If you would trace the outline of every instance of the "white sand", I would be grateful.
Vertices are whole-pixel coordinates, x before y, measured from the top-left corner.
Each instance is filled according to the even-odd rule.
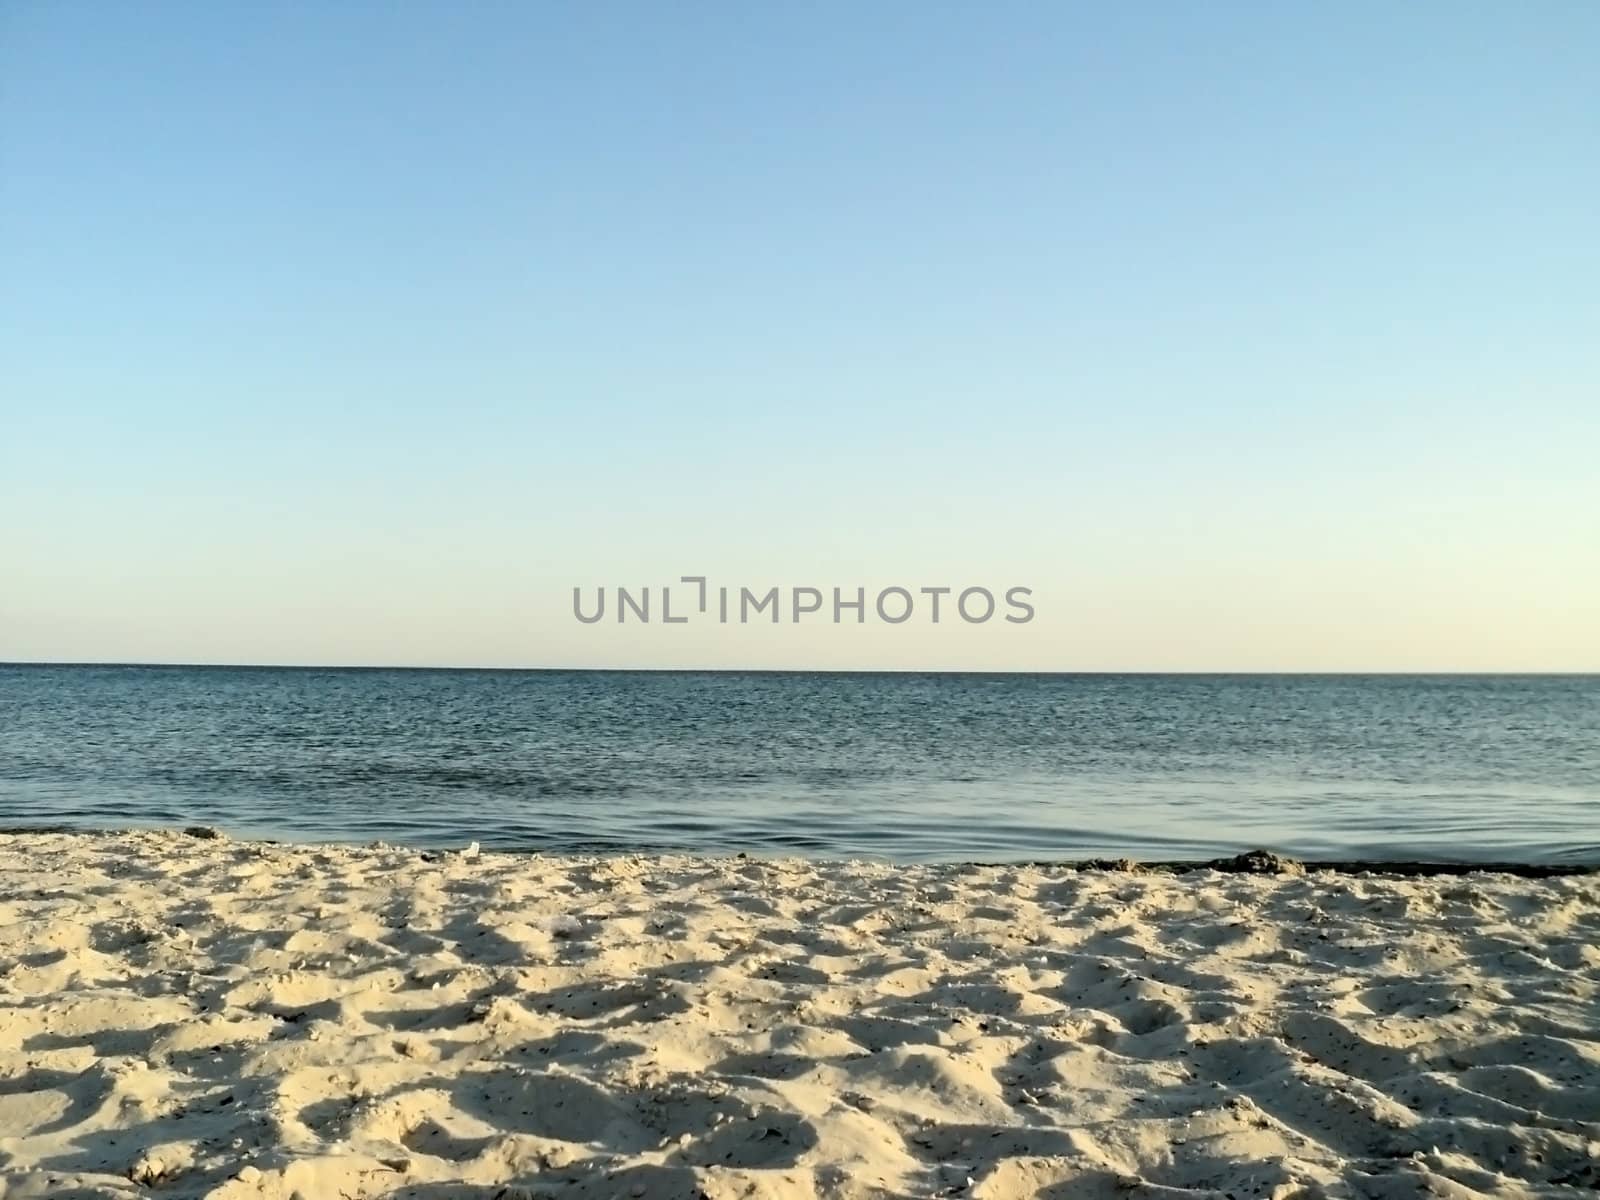
[[[433,857],[406,850],[276,846],[150,834],[0,836],[0,1196],[406,1198],[433,1200],[554,1195],[679,1197],[1084,1196],[1579,1196],[1600,1180],[1600,879],[1269,877],[1204,873],[1173,877],[1023,867],[947,868],[670,858]]]

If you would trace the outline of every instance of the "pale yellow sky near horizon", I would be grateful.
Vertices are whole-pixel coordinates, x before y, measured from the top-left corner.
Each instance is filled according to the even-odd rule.
[[[1505,493],[1470,485],[1481,472],[1384,472],[1373,465],[1335,480],[1243,477],[1179,488],[1150,481],[1121,497],[1094,477],[1073,506],[1059,501],[1075,481],[1029,473],[964,494],[921,492],[912,510],[856,519],[866,500],[843,484],[798,507],[782,489],[738,494],[709,478],[660,506],[597,505],[554,514],[505,486],[471,481],[416,494],[409,508],[320,494],[266,507],[136,492],[63,496],[48,526],[23,522],[0,529],[0,660],[447,666],[1104,671],[1600,671],[1600,484],[1579,469],[1588,449],[1562,442],[1546,476]],[[1035,616],[1029,624],[925,622],[921,605],[907,624],[792,622],[723,625],[703,616],[681,625],[636,622],[583,625],[572,616],[572,589],[674,587],[680,614],[690,589],[678,579],[705,574],[712,586],[862,588],[946,586],[1031,587]]]
[[[608,589],[606,619],[583,625],[572,614],[572,585],[514,565],[479,573],[393,564],[378,578],[362,577],[359,563],[310,571],[241,570],[209,577],[171,578],[147,571],[122,573],[113,589],[96,588],[88,573],[70,590],[23,581],[0,595],[0,660],[432,666],[1110,671],[1600,671],[1600,635],[1592,586],[1586,592],[1561,565],[1526,561],[1488,575],[1442,557],[1401,568],[1355,570],[1347,562],[1291,574],[1267,558],[1231,562],[1221,560],[1151,563],[1138,572],[1038,577],[1023,569],[920,577],[806,576],[827,598],[831,586],[866,589],[868,620],[833,624],[826,597],[822,611],[791,622],[792,583],[781,588],[782,621],[773,625],[759,612],[746,625],[694,612],[692,588],[671,575],[592,577],[583,582],[583,604],[591,611],[597,585]],[[945,596],[939,624],[926,621],[926,596],[905,624],[887,625],[871,611],[878,590],[895,585],[913,590],[932,585],[989,586],[1001,604],[983,625],[956,619]],[[652,622],[615,622],[617,585],[652,592]],[[1003,591],[1028,585],[1035,616],[1025,624],[1006,623]],[[775,577],[709,573],[712,586],[740,587],[762,594]],[[674,614],[689,614],[686,624],[661,623],[661,585],[672,586]]]

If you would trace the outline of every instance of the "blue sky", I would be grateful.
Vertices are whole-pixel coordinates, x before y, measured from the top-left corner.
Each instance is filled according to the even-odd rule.
[[[958,667],[1010,669],[1600,669],[1600,81],[1600,7],[1455,3],[1382,4],[1054,5],[11,4],[0,7],[0,604],[0,659],[537,665]],[[571,586],[655,585],[692,572],[737,585],[1030,585],[1040,616],[1026,627],[582,627],[570,618]]]

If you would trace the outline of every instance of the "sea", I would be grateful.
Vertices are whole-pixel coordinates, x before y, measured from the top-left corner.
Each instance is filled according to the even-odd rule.
[[[0,665],[0,827],[109,828],[208,825],[238,837],[539,851],[675,851],[926,861],[1187,860],[1262,848],[1306,859],[1600,864],[1600,676],[1494,676],[647,672]]]

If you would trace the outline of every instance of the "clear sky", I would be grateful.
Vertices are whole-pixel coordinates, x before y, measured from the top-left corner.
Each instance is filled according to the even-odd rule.
[[[1600,662],[1600,6],[1585,0],[1306,4],[103,4],[8,0],[0,15],[0,660],[1055,669],[1599,670]],[[1038,615],[1028,624],[579,625],[571,587],[660,586],[688,573],[733,586],[1031,586]]]

